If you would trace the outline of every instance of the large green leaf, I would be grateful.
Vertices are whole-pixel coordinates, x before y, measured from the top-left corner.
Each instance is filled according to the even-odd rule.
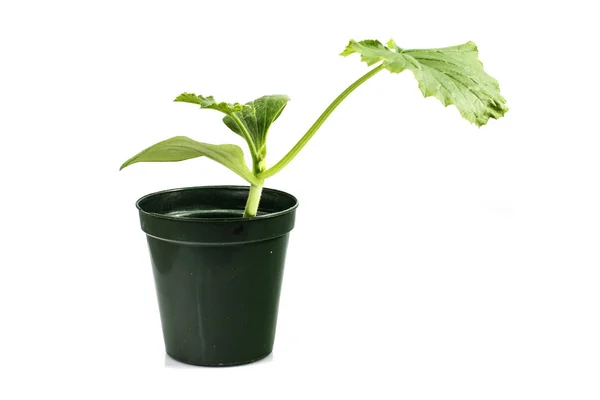
[[[228,115],[234,112],[238,112],[248,108],[247,106],[237,103],[232,103],[234,104],[223,102],[217,103],[212,96],[205,97],[201,95],[197,95],[190,93],[185,92],[178,96],[174,101],[177,102],[183,102],[195,104],[200,105],[201,108],[213,109],[224,113]]]
[[[195,141],[185,136],[177,136],[155,144],[142,151],[125,162],[120,169],[139,162],[171,162],[180,161],[205,156],[225,166],[252,184],[256,184],[258,181],[250,171],[245,163],[243,151],[239,146],[231,144],[214,145]]]
[[[412,71],[418,82],[421,91],[425,97],[433,96],[439,99],[445,107],[453,103],[464,118],[478,126],[485,125],[490,118],[498,119],[508,111],[505,100],[500,93],[498,81],[486,73],[478,57],[478,51],[476,45],[472,42],[468,42],[462,45],[443,48],[429,49],[404,50],[397,46],[391,39],[386,46],[375,40],[368,40],[357,42],[352,40],[340,55],[347,56],[354,53],[361,54],[361,60],[370,65],[383,61],[382,66],[394,73],[399,73],[406,69]]]
[[[268,95],[259,98],[246,104],[247,108],[235,113],[247,131],[257,151],[259,157],[263,158],[266,151],[266,139],[269,127],[280,115],[289,100],[288,96],[282,95]],[[223,122],[233,131],[244,138],[242,129],[234,119],[229,115],[223,118]]]

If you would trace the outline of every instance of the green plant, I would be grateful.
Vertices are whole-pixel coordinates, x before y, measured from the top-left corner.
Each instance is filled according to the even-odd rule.
[[[184,136],[177,136],[149,147],[125,162],[121,169],[138,162],[155,162],[180,161],[205,156],[224,165],[251,184],[244,217],[256,216],[264,180],[279,172],[300,152],[329,116],[352,91],[384,68],[395,74],[407,70],[412,71],[425,98],[433,95],[440,100],[445,107],[453,103],[464,118],[478,126],[485,125],[490,118],[498,119],[508,111],[505,100],[500,94],[498,82],[484,71],[479,59],[476,45],[472,41],[458,46],[434,49],[403,50],[391,40],[385,45],[375,40],[351,41],[340,55],[347,56],[357,52],[369,66],[379,64],[354,82],[335,99],[318,118],[299,141],[279,162],[268,168],[266,162],[267,149],[266,142],[269,127],[279,116],[290,99],[284,95],[267,95],[245,104],[216,102],[212,96],[205,97],[185,92],[174,101],[197,104],[202,108],[213,109],[225,114],[223,121],[228,128],[246,140],[252,159],[252,171],[247,167],[242,149],[238,145],[228,144],[216,145],[198,142]]]

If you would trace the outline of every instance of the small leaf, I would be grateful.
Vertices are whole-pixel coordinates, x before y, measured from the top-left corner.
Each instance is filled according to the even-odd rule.
[[[205,156],[225,166],[252,184],[256,184],[257,180],[247,167],[242,149],[238,145],[228,144],[215,145],[198,142],[184,136],[177,136],[155,144],[154,144],[126,161],[120,168],[121,169],[138,162],[175,162]]]
[[[247,106],[237,103],[232,104],[223,102],[219,103],[215,101],[213,96],[203,97],[205,96],[185,92],[178,96],[174,101],[177,102],[183,102],[195,104],[200,105],[201,108],[205,108],[212,109],[222,112],[228,115],[234,112],[239,112],[244,110],[248,108]]]
[[[390,40],[387,47],[375,40],[368,40],[357,42],[352,40],[340,55],[347,56],[354,53],[360,53],[362,61],[370,65],[382,61],[382,65],[391,72],[398,73],[406,69],[411,70],[417,80],[421,91],[425,97],[433,96],[437,98],[446,106],[454,104],[464,118],[478,126],[485,125],[490,118],[498,119],[504,115],[508,110],[505,99],[501,96],[498,82],[484,71],[483,66],[478,57],[478,51],[476,45],[472,42],[468,42],[462,45],[443,48],[431,49],[403,50]]]
[[[270,126],[280,115],[290,98],[284,95],[267,95],[245,104],[246,108],[236,114],[248,132],[253,143],[259,154],[264,156],[264,152],[266,152],[266,138]],[[223,121],[229,128],[237,134],[243,137],[240,128],[234,119],[229,116],[225,116]]]

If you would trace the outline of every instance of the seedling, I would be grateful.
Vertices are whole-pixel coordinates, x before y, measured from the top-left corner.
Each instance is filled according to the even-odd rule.
[[[286,95],[267,95],[245,104],[218,102],[211,96],[206,97],[184,92],[174,101],[196,104],[202,108],[211,109],[224,113],[223,123],[246,141],[252,160],[252,170],[246,164],[243,151],[239,146],[231,144],[214,145],[196,141],[184,136],[176,136],[149,147],[125,162],[120,169],[139,162],[175,162],[205,156],[225,166],[250,183],[250,190],[243,217],[256,216],[265,179],[275,175],[294,159],[343,100],[358,87],[384,68],[395,74],[407,70],[413,72],[424,97],[435,96],[445,106],[453,104],[465,119],[478,126],[485,125],[490,118],[498,119],[508,111],[505,100],[500,94],[498,82],[485,72],[479,59],[476,45],[472,42],[446,48],[406,50],[398,47],[392,39],[385,45],[375,40],[356,41],[351,40],[341,55],[347,56],[357,52],[368,66],[379,64],[354,82],[331,103],[296,144],[279,162],[268,168],[266,162],[267,150],[266,141],[269,127],[281,114],[289,99]]]

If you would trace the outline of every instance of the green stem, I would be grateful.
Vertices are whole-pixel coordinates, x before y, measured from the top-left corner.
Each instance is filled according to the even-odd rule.
[[[245,218],[252,217],[256,216],[257,213],[263,187],[263,181],[261,181],[260,185],[251,185],[243,217]]]
[[[258,210],[264,182],[264,179],[257,178],[257,182],[251,184],[247,201],[243,217],[246,218],[253,217],[257,215]],[[252,173],[256,178],[264,169],[264,160],[260,160],[258,156],[257,157],[253,157]]]
[[[272,176],[281,170],[299,153],[330,115],[347,96],[363,83],[380,71],[384,68],[383,65],[379,65],[358,79],[345,90],[334,100],[314,123],[305,134],[298,142],[280,161],[270,168],[257,175],[257,178],[261,179],[265,179]]]

